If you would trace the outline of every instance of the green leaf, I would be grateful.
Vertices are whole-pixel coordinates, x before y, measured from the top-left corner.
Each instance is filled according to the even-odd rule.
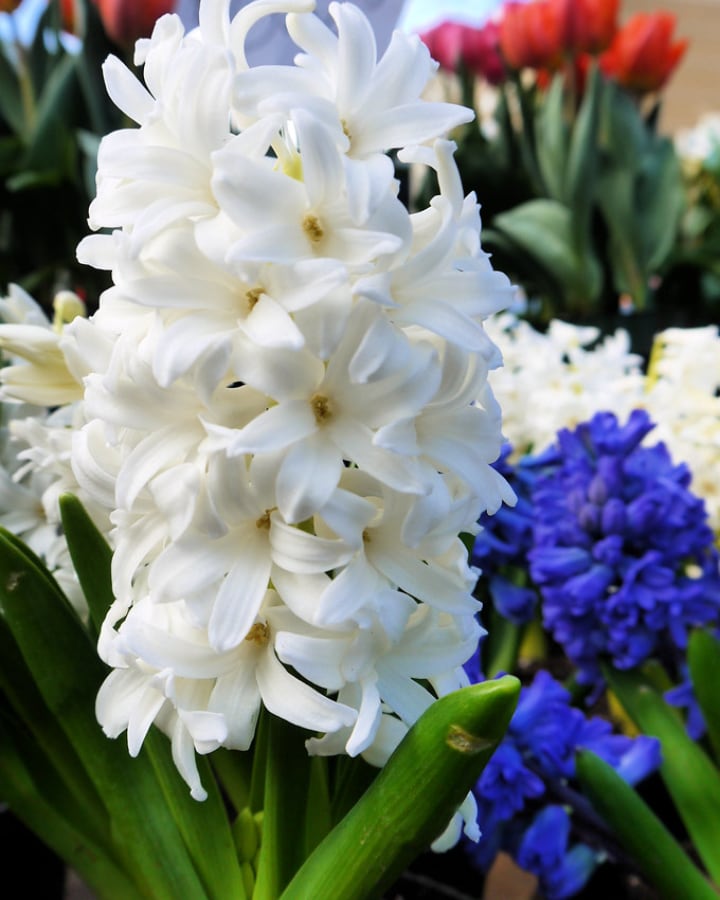
[[[117,47],[111,43],[103,26],[97,3],[92,0],[82,0],[85,31],[81,51],[77,58],[79,86],[82,94],[87,115],[86,127],[97,135],[104,135],[116,129],[127,125],[127,121],[114,104],[108,102],[106,89],[102,75],[102,66],[110,53],[117,53]]]
[[[12,636],[5,622],[0,619],[0,688],[10,716],[10,708],[14,711],[19,727],[27,731],[36,746],[48,749],[51,753],[44,768],[44,773],[39,782],[42,788],[45,778],[52,779],[56,773],[67,787],[67,797],[61,806],[65,814],[78,828],[88,828],[95,840],[107,847],[111,846],[109,819],[100,797],[72,745],[55,717],[51,715],[39,692]]]
[[[74,100],[73,93],[76,86],[75,57],[64,53],[44,85],[37,104],[35,126],[29,138],[27,151],[22,167],[28,171],[57,173],[59,177],[71,176],[75,144],[69,123],[71,106]]]
[[[671,140],[656,138],[641,163],[636,190],[636,200],[637,222],[642,240],[643,262],[649,275],[663,266],[677,241],[682,214],[685,207],[685,192],[680,163]]]
[[[602,277],[597,259],[590,252],[579,256],[575,249],[574,225],[570,209],[562,204],[549,199],[538,199],[524,203],[496,216],[493,224],[495,229],[512,239],[517,246],[517,252],[528,254],[550,274],[562,288],[570,312],[588,311],[601,289]]]
[[[192,798],[172,759],[169,741],[155,730],[146,736],[145,745],[172,815],[182,834],[188,854],[192,859],[205,887],[207,897],[217,900],[245,900],[245,892],[239,863],[227,813],[208,760],[199,756],[197,763],[200,779],[208,795],[204,801],[198,802]]]
[[[74,827],[63,814],[64,808],[48,802],[44,795],[43,784],[46,780],[45,774],[42,782],[35,782],[28,767],[28,758],[33,749],[27,742],[18,742],[18,734],[0,715],[0,795],[13,811],[36,835],[79,873],[99,898],[110,897],[114,900],[138,900],[141,895],[131,881],[106,852],[104,848],[89,837],[87,833]]]
[[[363,796],[309,857],[282,895],[282,900],[369,900],[380,895],[413,859],[429,846],[449,820],[475,782],[505,733],[517,701],[520,685],[516,677],[506,676],[454,692],[434,702],[411,729]]]
[[[660,773],[699,856],[713,880],[720,886],[720,774],[707,755],[687,734],[677,711],[670,707],[644,676],[638,671],[621,672],[605,666],[604,673],[610,687],[623,707],[642,733],[656,737],[661,741],[663,760]]]
[[[610,765],[589,750],[579,750],[576,759],[576,774],[584,794],[618,838],[622,847],[636,863],[646,878],[664,900],[717,900],[717,894],[672,836],[665,826],[629,784],[624,781]]]
[[[104,537],[99,531],[78,498],[71,494],[64,494],[58,499],[62,524],[73,565],[88,605],[91,621],[97,634],[113,601],[111,570],[112,551]]]
[[[720,763],[720,693],[718,689],[720,682],[720,641],[707,631],[698,629],[690,636],[687,657],[694,694],[702,711],[707,729],[707,734],[717,762]]]
[[[604,80],[601,75],[597,63],[592,61],[588,77],[587,86],[573,128],[565,175],[563,198],[570,208],[573,225],[574,247],[577,253],[581,255],[589,252],[591,241],[591,217],[594,206],[596,181],[599,155],[597,146]]]
[[[554,78],[539,107],[536,120],[537,148],[537,157],[539,169],[549,198],[562,202],[565,198],[564,180],[567,166],[569,130],[564,116],[565,80],[563,73],[558,73]]]
[[[645,309],[647,292],[647,273],[643,264],[634,206],[634,172],[627,170],[618,170],[611,172],[603,173],[598,180],[598,203],[609,234],[607,253],[611,268],[614,286],[618,293],[628,293],[632,298],[637,309]]]
[[[30,557],[19,549],[16,538],[0,529],[0,610],[8,625],[47,707],[62,727],[101,796],[110,815],[115,847],[125,869],[134,879],[143,895],[154,900],[174,900],[178,897],[201,900],[205,894],[146,754],[132,760],[122,743],[110,740],[102,733],[94,714],[95,695],[107,671],[73,610],[57,588],[52,588],[49,574],[41,574]]]
[[[599,140],[603,158],[610,168],[622,168],[634,170],[643,152],[650,135],[634,101],[626,91],[612,81],[607,81],[602,100]]]
[[[514,132],[514,139],[518,149],[518,154],[530,182],[536,194],[543,195],[543,183],[537,160],[537,140],[535,132],[535,124],[534,109],[537,90],[535,84],[529,87],[524,84],[519,72],[511,74],[511,82],[515,91],[516,107],[520,111],[521,127]]]
[[[8,58],[2,46],[0,46],[0,114],[13,132],[18,135],[22,135],[25,129],[24,113],[17,71]]]
[[[495,608],[490,607],[490,622],[487,626],[488,634],[482,645],[483,670],[488,678],[492,678],[502,672],[513,672],[517,664],[518,655],[524,630],[522,626],[517,625],[502,616]]]

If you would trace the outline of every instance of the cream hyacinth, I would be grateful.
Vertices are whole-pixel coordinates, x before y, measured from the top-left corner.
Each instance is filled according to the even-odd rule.
[[[488,370],[501,362],[482,320],[509,304],[513,289],[482,252],[476,197],[464,197],[447,132],[473,115],[462,107],[420,99],[435,66],[420,39],[397,33],[379,61],[370,24],[352,4],[331,4],[336,34],[314,16],[306,0],[256,0],[230,20],[227,1],[201,0],[199,28],[186,35],[177,16],[164,16],[135,52],[146,85],[112,57],[103,69],[111,99],[140,126],[109,134],[100,145],[96,198],[89,209],[92,234],[77,249],[82,262],[112,271],[113,282],[92,319],[67,326],[58,344],[82,393],[82,425],[73,433],[72,466],[82,497],[104,510],[111,524],[114,602],[101,631],[98,651],[112,669],[97,698],[97,717],[110,737],[126,732],[131,753],[137,753],[153,722],[171,737],[175,762],[196,798],[204,797],[194,754],[250,746],[261,707],[309,731],[310,753],[360,755],[380,766],[433,699],[467,683],[462,668],[480,639],[474,581],[460,533],[475,531],[478,515],[514,498],[491,466],[502,443],[500,410],[487,385]],[[287,29],[300,51],[293,66],[247,68],[243,45],[247,31],[262,15],[287,12]],[[428,208],[411,214],[399,199],[392,152],[436,170],[439,189]]]

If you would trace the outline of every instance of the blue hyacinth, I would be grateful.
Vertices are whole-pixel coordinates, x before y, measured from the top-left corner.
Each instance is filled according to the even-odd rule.
[[[533,546],[528,555],[532,578],[541,589],[543,623],[577,668],[580,682],[600,684],[599,662],[604,658],[620,670],[635,667],[652,655],[673,658],[686,647],[689,630],[716,621],[720,612],[720,582],[717,552],[703,501],[689,490],[691,475],[686,465],[674,465],[664,444],[645,446],[641,443],[654,426],[645,411],[635,410],[623,427],[612,412],[599,413],[572,431],[562,430],[552,451],[536,462],[536,477],[532,487]]]
[[[482,835],[478,844],[466,843],[467,850],[480,868],[487,870],[500,850],[510,853],[523,868],[538,876],[541,893],[549,900],[571,897],[581,889],[604,856],[606,835],[589,805],[573,786],[576,750],[586,748],[600,756],[631,784],[635,784],[656,769],[660,762],[660,748],[657,739],[641,736],[633,739],[613,732],[611,724],[603,718],[586,716],[584,712],[572,706],[570,693],[542,669],[530,685],[522,689],[518,705],[508,730],[475,787]],[[466,667],[471,680],[480,680],[474,660]]]
[[[508,460],[512,450],[511,444],[506,444],[494,466],[505,478],[516,494],[517,501],[513,507],[504,505],[492,515],[483,514],[479,522],[481,529],[475,539],[471,557],[472,564],[481,570],[480,588],[485,590],[493,608],[503,617],[516,624],[521,625],[531,620],[536,609],[538,597],[536,588],[528,583],[527,554],[532,546],[533,534],[533,511],[531,491],[533,473],[512,465]]]

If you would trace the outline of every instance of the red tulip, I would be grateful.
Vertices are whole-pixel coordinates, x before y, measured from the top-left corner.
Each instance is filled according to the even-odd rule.
[[[419,36],[428,48],[432,57],[437,60],[441,67],[450,72],[456,72],[462,53],[462,33],[464,26],[458,22],[450,21],[444,21]]]
[[[151,33],[155,22],[161,15],[173,11],[175,4],[175,0],[93,0],[98,9],[105,31],[112,41],[122,47],[131,47],[139,37],[148,37]]]
[[[470,26],[463,26],[461,45],[462,58],[469,70],[482,77],[491,84],[497,85],[505,81],[506,71],[500,49],[500,26],[495,22],[489,21],[479,28],[474,28]]]
[[[617,23],[619,0],[550,0],[558,9],[557,14],[562,23],[564,48],[571,54],[582,53],[599,53],[609,46],[617,30]]]
[[[462,62],[471,71],[493,84],[499,84],[505,78],[505,68],[499,49],[499,26],[492,21],[479,28],[453,21],[445,21],[420,35],[435,60],[447,71],[456,72]]]
[[[526,67],[555,70],[562,64],[564,47],[565,23],[565,10],[551,0],[535,0],[529,3],[511,2],[505,4],[499,25],[500,31],[499,36],[500,50],[507,64],[514,69],[521,69]]]
[[[653,13],[639,13],[631,17],[623,28],[618,32],[609,48],[599,59],[603,72],[628,89],[638,93],[645,93],[658,90],[663,87],[683,56],[688,46],[688,40],[673,41],[676,20],[673,14],[664,11]]]

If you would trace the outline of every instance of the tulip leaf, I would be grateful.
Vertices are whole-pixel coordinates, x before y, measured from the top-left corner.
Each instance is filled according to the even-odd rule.
[[[645,309],[647,292],[647,274],[643,260],[635,208],[635,172],[629,169],[617,169],[601,173],[598,182],[597,198],[600,209],[608,230],[608,247],[607,251],[611,266],[615,288],[620,293],[626,293],[631,296],[637,309]]]
[[[25,128],[24,114],[17,71],[8,58],[2,46],[0,46],[0,115],[15,134],[22,135]]]
[[[574,225],[570,209],[562,204],[549,199],[537,199],[526,202],[496,216],[493,223],[494,229],[510,238],[516,244],[517,252],[528,254],[539,264],[546,269],[562,288],[569,309],[581,312],[589,309],[599,293],[602,282],[602,276],[597,258],[589,252],[578,256],[575,250]]]
[[[717,894],[661,821],[636,792],[610,765],[589,750],[579,750],[576,759],[576,774],[584,795],[618,838],[623,849],[634,861],[662,900],[717,900]]]
[[[720,764],[720,694],[717,689],[720,684],[720,641],[706,630],[697,630],[690,637],[687,656],[693,690],[704,717],[708,737],[716,759]]]
[[[117,854],[143,894],[156,900],[173,900],[178,897],[201,900],[205,894],[146,754],[132,760],[123,744],[108,739],[101,731],[94,714],[95,695],[106,671],[81,623],[58,587],[53,588],[50,575],[39,571],[31,557],[21,551],[16,538],[0,529],[0,610],[46,705],[64,730],[100,794],[109,813]]]
[[[720,885],[720,773],[702,749],[689,737],[677,712],[666,703],[663,697],[639,671],[623,672],[606,667],[604,673],[609,685],[624,708],[642,733],[659,738],[661,743],[663,761],[660,768],[660,773],[699,857],[713,880]]]
[[[538,166],[549,198],[562,202],[564,198],[564,174],[566,170],[568,150],[568,128],[564,118],[565,80],[562,73],[558,73],[554,78],[539,108],[536,125]]]
[[[597,142],[604,81],[601,76],[597,64],[593,62],[590,68],[587,85],[573,128],[565,175],[564,198],[572,213],[575,252],[582,255],[589,251],[591,238],[591,216],[594,205],[598,157]]]
[[[434,702],[413,726],[365,793],[308,858],[281,896],[281,900],[338,900],[367,900],[380,895],[413,859],[433,842],[474,784],[506,731],[518,699],[520,684],[512,675],[458,690]]]
[[[75,144],[71,131],[66,123],[70,120],[69,111],[70,105],[73,101],[73,93],[76,86],[75,73],[76,62],[75,57],[65,53],[52,71],[44,84],[37,105],[35,123],[33,130],[29,137],[28,148],[23,164],[24,171],[48,173],[58,180],[67,177],[73,177],[73,165],[75,154]]]
[[[654,134],[644,123],[631,99],[615,85],[607,82],[599,138],[601,146],[601,169],[596,198],[610,235],[609,253],[616,289],[631,295],[638,309],[647,304],[648,278],[664,265],[676,243],[681,215],[686,204],[684,183],[677,154],[670,139]]]
[[[661,268],[676,245],[680,221],[685,205],[685,187],[679,161],[672,142],[663,138],[655,138],[641,165],[636,190],[636,205],[645,266],[650,275]]]

